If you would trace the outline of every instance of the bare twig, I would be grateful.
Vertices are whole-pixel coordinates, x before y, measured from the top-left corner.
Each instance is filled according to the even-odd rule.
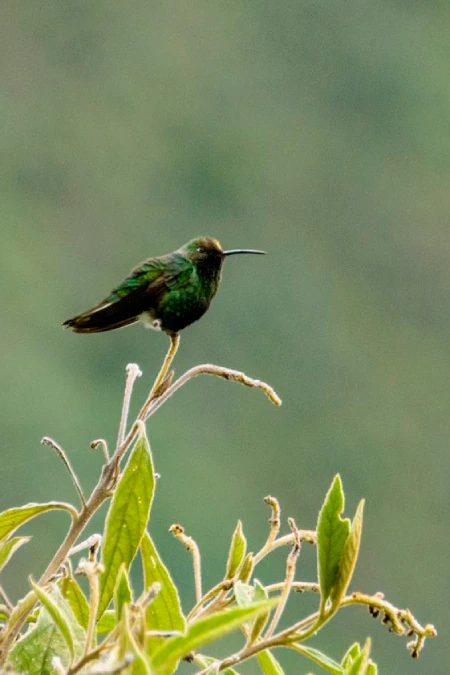
[[[197,543],[190,537],[185,534],[184,528],[181,525],[175,524],[168,529],[186,548],[192,554],[194,574],[196,601],[198,604],[202,599],[202,589],[201,566],[200,552]]]
[[[41,440],[41,444],[49,447],[53,449],[57,454],[62,461],[66,468],[76,489],[82,505],[84,507],[86,506],[86,502],[84,494],[80,483],[78,478],[67,457],[64,451],[58,443],[49,437],[43,437]]]
[[[318,583],[314,582],[299,582],[293,581],[291,587],[294,592],[299,593],[309,592],[318,593],[320,592],[320,587]],[[285,586],[285,581],[264,586],[268,593],[275,592],[283,590],[284,584]]]
[[[83,657],[86,657],[89,652],[95,647],[94,638],[95,640],[95,631],[100,593],[99,576],[103,568],[94,560],[90,560],[82,559],[80,562],[76,571],[77,574],[84,574],[88,579],[90,591],[89,614],[89,619],[86,633]]]
[[[276,405],[280,406],[282,402],[272,387],[265,382],[251,378],[242,372],[211,364],[204,364],[194,367],[188,370],[169,387],[169,389],[151,404],[146,412],[145,420],[152,415],[179,389],[189,381],[200,375],[207,374],[238,382],[251,388],[256,388],[262,390],[268,397],[270,401]]]
[[[105,462],[107,464],[110,460],[107,442],[106,441],[105,439],[95,439],[90,444],[91,448],[95,450],[99,447],[101,448],[104,456]]]
[[[289,518],[288,522],[291,528],[294,539],[293,547],[287,558],[286,569],[286,576],[279,603],[278,603],[272,619],[264,637],[271,638],[278,624],[284,610],[292,587],[296,569],[296,565],[301,549],[301,544],[300,533],[293,518]]]
[[[126,427],[133,388],[135,380],[143,374],[136,363],[131,363],[126,366],[127,376],[123,402],[120,422],[116,447],[116,450],[123,442],[126,431]]]
[[[101,545],[102,537],[100,534],[93,534],[85,540],[73,547],[68,551],[67,557],[70,557],[83,550],[95,548],[97,550],[100,545]]]
[[[233,588],[234,584],[233,580],[225,579],[208,591],[200,600],[196,602],[195,606],[192,608],[187,617],[187,622],[188,622],[195,618],[198,618],[199,610],[210,600],[223,591],[229,591]],[[210,606],[208,605],[205,609],[206,609]]]
[[[0,584],[0,596],[3,600],[6,608],[8,612],[12,610],[13,606],[8,596],[2,586]]]
[[[280,529],[280,507],[277,499],[269,495],[263,500],[271,507],[272,511],[271,517],[269,520],[270,526],[270,531],[266,542],[260,551],[254,556],[253,561],[255,565],[269,553],[272,549],[273,544],[277,537]]]

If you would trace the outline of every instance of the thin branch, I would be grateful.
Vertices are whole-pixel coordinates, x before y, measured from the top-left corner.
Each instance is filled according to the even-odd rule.
[[[67,557],[70,557],[81,551],[88,549],[91,549],[95,547],[96,550],[101,545],[102,537],[100,534],[93,534],[85,540],[73,547],[68,551]]]
[[[90,444],[91,448],[95,450],[99,447],[101,448],[104,456],[105,462],[105,463],[109,463],[110,459],[107,443],[105,439],[94,439]]]
[[[83,657],[87,656],[91,649],[95,647],[94,641],[98,607],[100,595],[99,575],[103,568],[94,560],[90,560],[82,559],[76,571],[77,574],[84,574],[88,579],[90,591],[89,616],[88,626],[86,632],[84,649],[83,653]]]
[[[293,591],[300,594],[306,592],[320,593],[320,587],[318,583],[314,582],[297,582],[293,581],[291,587]],[[275,583],[264,587],[268,593],[280,591],[282,590],[285,584],[285,581],[277,583]]]
[[[126,431],[126,427],[130,405],[131,398],[134,384],[136,379],[142,375],[142,373],[137,364],[133,363],[129,363],[126,368],[127,374],[124,396],[117,440],[116,449],[123,443]]]
[[[401,635],[415,635],[417,638],[409,643],[408,647],[411,651],[413,658],[417,658],[423,646],[425,639],[429,637],[434,637],[438,634],[435,628],[432,624],[427,624],[423,626],[416,620],[409,609],[399,609],[384,599],[383,594],[368,595],[354,591],[351,596],[345,596],[341,602],[341,607],[349,606],[357,604],[362,604],[368,606],[373,617],[377,618],[381,612],[383,616],[382,622],[386,624],[390,624],[390,630],[395,633]]]
[[[254,566],[267,555],[272,549],[273,544],[279,534],[280,526],[280,512],[281,514],[279,503],[277,499],[269,495],[263,499],[271,508],[272,510],[271,518],[269,520],[270,526],[270,531],[266,542],[259,552],[253,557]]]
[[[231,580],[227,579],[222,581],[207,592],[195,605],[191,610],[187,616],[187,623],[194,618],[198,618],[197,615],[202,608],[205,603],[210,600],[223,591],[228,591],[232,589],[235,583]],[[205,610],[210,606],[208,605]]]
[[[295,574],[297,561],[301,550],[301,544],[300,533],[293,518],[289,518],[288,521],[294,537],[294,544],[292,550],[288,556],[286,566],[286,576],[280,599],[265,635],[265,638],[270,638],[274,633],[287,603],[292,586]]]
[[[13,609],[13,605],[10,600],[8,596],[2,586],[0,584],[0,596],[3,600],[8,611],[10,611]]]
[[[268,397],[271,402],[280,407],[282,402],[272,387],[265,382],[251,378],[242,372],[211,364],[203,364],[193,367],[187,371],[170,386],[168,390],[152,403],[148,409],[145,419],[147,419],[152,415],[179,389],[189,381],[200,375],[205,374],[211,375],[238,382],[251,388],[256,388],[262,390]]]
[[[51,438],[44,436],[41,440],[41,444],[49,447],[53,449],[57,454],[65,466],[68,472],[75,487],[83,507],[87,506],[86,505],[86,500],[80,483],[78,478],[67,457],[64,451],[58,443]]]

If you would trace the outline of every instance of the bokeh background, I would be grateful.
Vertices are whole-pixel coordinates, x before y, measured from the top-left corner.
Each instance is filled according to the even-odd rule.
[[[136,387],[134,410],[138,408],[166,351],[166,337],[137,327],[98,336],[78,336],[60,329],[61,321],[100,300],[134,265],[149,255],[169,252],[199,233],[218,237],[224,246],[266,248],[267,258],[232,258],[226,265],[222,287],[206,317],[183,332],[176,372],[202,362],[216,362],[269,381],[285,401],[279,410],[260,393],[207,377],[189,384],[151,420],[148,431],[160,477],[151,531],[181,590],[185,608],[192,600],[191,560],[166,531],[172,522],[181,522],[203,550],[205,584],[217,582],[224,568],[229,539],[239,517],[254,551],[266,537],[268,511],[261,499],[270,492],[280,500],[284,516],[293,515],[301,527],[311,528],[334,473],[341,472],[350,516],[363,495],[367,500],[362,552],[352,587],[369,592],[381,590],[397,605],[410,607],[421,622],[434,622],[442,637],[428,643],[418,663],[412,661],[404,644],[359,609],[347,609],[312,643],[338,658],[353,640],[373,636],[373,654],[383,673],[448,674],[449,556],[449,264],[449,18],[447,2],[380,2],[205,0],[188,1],[42,0],[35,2],[3,2],[0,27],[1,111],[1,248],[2,327],[0,332],[1,508],[33,501],[75,499],[68,477],[56,457],[38,443],[43,435],[52,435],[66,448],[87,489],[96,482],[101,458],[88,447],[93,438],[115,439],[127,362],[137,362],[145,373]],[[66,526],[65,516],[51,515],[24,529],[36,535],[5,570],[3,582],[14,598],[25,591],[27,574],[42,571]],[[265,583],[283,574],[286,550],[258,574]],[[313,577],[314,552],[304,548],[297,578]],[[297,596],[290,605],[291,616],[313,606],[308,598]],[[286,672],[310,672],[310,665],[295,656]]]

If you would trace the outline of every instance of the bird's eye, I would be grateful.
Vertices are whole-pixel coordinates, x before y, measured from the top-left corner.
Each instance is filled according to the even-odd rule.
[[[205,248],[201,246],[197,248],[197,252],[200,253],[205,253]]]

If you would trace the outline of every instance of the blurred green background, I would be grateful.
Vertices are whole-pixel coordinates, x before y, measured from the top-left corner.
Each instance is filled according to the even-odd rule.
[[[0,335],[2,470],[1,509],[29,501],[75,500],[67,474],[55,456],[38,443],[44,434],[55,437],[69,453],[86,489],[97,480],[101,457],[88,447],[93,438],[115,439],[127,362],[137,362],[145,373],[136,387],[133,411],[138,409],[166,351],[166,337],[137,327],[96,336],[78,336],[60,329],[61,321],[97,302],[141,259],[172,250],[198,234],[215,236],[228,248],[253,247],[268,250],[267,258],[234,258],[227,262],[222,286],[207,316],[183,332],[176,372],[202,362],[225,364],[272,383],[284,401],[281,410],[270,405],[261,393],[208,377],[189,384],[150,421],[148,432],[161,478],[153,511],[152,533],[181,590],[185,608],[193,600],[190,558],[166,531],[172,522],[181,522],[203,550],[205,584],[220,580],[234,523],[241,517],[253,551],[266,537],[268,511],[261,499],[270,492],[280,500],[284,516],[293,515],[300,527],[311,528],[334,473],[341,472],[350,516],[361,496],[367,498],[363,545],[352,587],[368,592],[383,591],[396,605],[410,607],[421,622],[434,622],[442,637],[428,643],[417,664],[410,659],[405,644],[359,609],[348,609],[311,643],[338,658],[353,640],[373,636],[373,654],[383,673],[448,674],[449,540],[449,269],[449,19],[447,2],[288,1],[204,0],[191,1],[42,0],[3,3],[0,28],[1,72],[1,238],[2,328]],[[36,535],[4,573],[4,583],[14,598],[25,591],[27,574],[40,574],[67,525],[64,515],[51,515],[24,529]],[[257,575],[266,583],[283,574],[286,550]],[[297,577],[304,580],[314,575],[314,552],[304,547]],[[291,617],[312,606],[309,598],[298,596],[291,603]],[[310,665],[295,656],[289,672],[308,673]]]

